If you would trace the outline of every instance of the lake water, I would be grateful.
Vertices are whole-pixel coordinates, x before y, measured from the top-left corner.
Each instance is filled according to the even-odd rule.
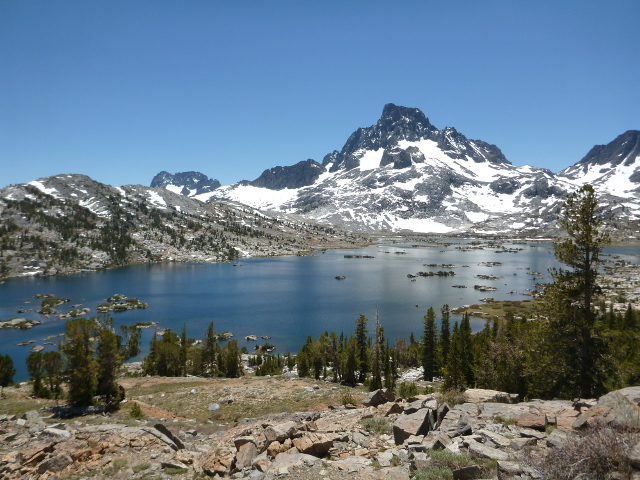
[[[483,244],[484,249],[460,250],[464,243],[455,243],[445,246],[414,248],[410,243],[384,243],[358,249],[317,252],[315,256],[243,259],[241,267],[230,264],[164,264],[136,265],[113,270],[61,277],[15,278],[0,286],[0,319],[20,317],[44,320],[43,324],[28,330],[0,329],[0,354],[10,354],[16,367],[16,381],[28,378],[24,361],[32,346],[16,346],[20,342],[33,339],[40,346],[46,337],[64,332],[64,321],[54,317],[43,319],[33,311],[39,309],[39,301],[33,298],[35,294],[49,293],[72,301],[56,308],[59,312],[68,312],[76,303],[92,309],[90,315],[95,315],[95,308],[113,294],[120,293],[149,304],[149,308],[112,314],[117,325],[151,321],[179,332],[185,323],[189,338],[202,338],[211,320],[217,332],[231,331],[242,346],[252,349],[254,344],[243,339],[246,335],[268,335],[279,353],[298,351],[308,334],[314,337],[325,331],[352,333],[359,313],[369,318],[369,330],[373,330],[376,308],[390,344],[398,336],[408,337],[412,331],[418,339],[422,335],[423,316],[431,305],[438,313],[444,303],[453,307],[480,302],[480,298],[491,297],[501,300],[527,299],[526,293],[535,283],[548,281],[548,269],[557,265],[550,244],[516,245],[504,242],[504,248],[523,248],[519,253],[496,253],[497,248]],[[452,269],[457,275],[448,277],[419,277],[412,281],[406,274]],[[143,354],[147,351],[153,329],[144,329],[142,341]],[[473,289],[474,284],[498,287],[496,292],[481,292]],[[619,247],[608,252],[623,255],[636,252]],[[482,320],[472,318],[472,326],[476,331],[484,325]],[[423,264],[454,264],[452,268],[428,267]],[[503,277],[496,280],[479,280],[476,275]],[[376,258],[345,258],[345,255],[368,255]],[[56,346],[45,346],[45,351],[57,348],[58,338],[51,340]],[[503,265],[487,266],[484,262],[501,262]],[[639,257],[623,257],[637,263]],[[23,314],[16,313],[19,309],[29,310]],[[462,284],[468,288],[451,288]]]

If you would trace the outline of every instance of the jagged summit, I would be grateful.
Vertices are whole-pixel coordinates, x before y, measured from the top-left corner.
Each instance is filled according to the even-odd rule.
[[[605,145],[596,145],[588,152],[586,156],[574,165],[560,172],[558,176],[574,183],[579,182],[592,184],[601,191],[610,194],[624,197],[630,195],[640,198],[640,130],[630,130],[618,136],[611,142]]]
[[[199,172],[191,171],[172,174],[166,171],[162,171],[154,177],[150,185],[152,187],[162,187],[186,196],[191,196],[211,192],[222,185],[217,179],[211,179]]]

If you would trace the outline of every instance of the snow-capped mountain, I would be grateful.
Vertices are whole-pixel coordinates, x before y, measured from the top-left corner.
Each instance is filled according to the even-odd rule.
[[[216,179],[211,179],[202,173],[193,171],[171,174],[165,171],[162,171],[154,177],[151,183],[150,187],[162,187],[179,194],[186,196],[193,196],[210,192],[221,186],[220,182]]]
[[[586,156],[574,165],[560,172],[558,176],[571,182],[580,184],[590,183],[601,192],[620,197],[640,197],[640,131],[630,130],[619,136],[607,145],[596,145],[588,152]]]
[[[633,223],[640,219],[638,132],[624,134],[619,147],[596,147],[581,162],[559,174],[531,166],[516,167],[508,161],[497,146],[478,140],[469,139],[450,126],[439,131],[419,109],[388,104],[384,107],[381,118],[373,126],[356,130],[341,149],[326,155],[321,164],[311,160],[287,167],[268,169],[256,180],[221,187],[212,192],[195,196],[202,200],[229,200],[261,209],[290,214],[299,214],[317,221],[361,231],[376,232],[382,231],[447,232],[544,233],[554,231],[557,212],[566,194],[589,180],[605,198],[605,215],[612,220],[621,213]],[[620,178],[627,182],[621,187]]]

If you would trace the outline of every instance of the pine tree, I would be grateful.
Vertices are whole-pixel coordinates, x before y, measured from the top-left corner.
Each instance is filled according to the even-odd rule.
[[[369,372],[368,351],[367,331],[366,326],[368,320],[365,316],[361,314],[356,321],[355,335],[357,343],[358,353],[359,382],[364,382]]]
[[[13,379],[16,372],[13,361],[9,355],[0,355],[0,387],[4,387],[9,385],[13,383]]]
[[[436,347],[437,337],[435,321],[435,311],[431,306],[424,317],[424,330],[422,340],[422,364],[425,381],[432,381],[436,370]]]
[[[119,402],[119,388],[117,382],[117,378],[119,370],[122,364],[121,348],[121,338],[115,332],[113,328],[113,319],[107,316],[95,318],[97,326],[96,374],[97,380],[96,395],[105,395],[105,401],[108,410]]]
[[[469,387],[474,385],[474,352],[472,334],[472,330],[470,324],[470,315],[466,312],[465,312],[461,321],[459,329],[460,341],[460,352],[462,359],[462,377],[464,385]]]
[[[62,379],[62,355],[57,351],[48,351],[43,356],[43,371],[44,377],[47,382],[50,395],[55,399],[58,400],[62,393],[61,385]]]
[[[216,366],[216,359],[219,352],[219,344],[218,344],[213,322],[210,322],[205,335],[203,342],[201,358],[201,371],[212,376],[216,376],[218,372]]]
[[[444,304],[441,309],[441,324],[440,335],[438,344],[439,362],[439,373],[442,374],[445,366],[450,344],[450,313],[449,304]]]
[[[93,398],[96,394],[97,387],[96,362],[94,357],[95,351],[93,336],[95,332],[95,322],[85,318],[78,318],[66,321],[66,331],[60,346],[60,350],[66,358],[65,376],[68,384],[68,398],[74,405],[88,405],[93,403]]]
[[[376,310],[375,334],[374,349],[373,367],[372,369],[373,375],[369,389],[372,391],[382,388],[382,376],[383,362],[382,357],[384,350],[384,333],[379,321],[379,314]]]
[[[554,244],[554,252],[557,259],[568,266],[571,270],[559,269],[550,270],[555,282],[545,288],[545,299],[553,337],[549,340],[553,345],[565,373],[566,382],[562,396],[580,396],[590,398],[598,395],[604,391],[603,378],[605,366],[599,360],[606,357],[601,337],[597,332],[596,317],[593,307],[593,298],[600,290],[597,280],[600,258],[603,248],[609,241],[608,233],[601,231],[602,221],[597,215],[598,201],[592,185],[586,185],[567,197],[560,218],[560,222],[569,237]]]
[[[180,372],[180,376],[186,376],[187,372],[187,356],[188,342],[186,328],[186,324],[183,324],[180,340],[180,351],[179,356]]]
[[[48,397],[48,392],[42,381],[43,365],[43,353],[38,351],[36,352],[31,352],[28,356],[26,360],[27,369],[31,377],[32,383],[32,394],[37,397],[46,398]]]
[[[242,370],[241,355],[237,340],[229,340],[225,346],[224,346],[221,351],[223,370],[225,377],[230,378],[237,378],[241,376],[243,372]]]
[[[454,322],[453,332],[452,334],[445,372],[443,387],[445,390],[450,389],[458,389],[462,387],[464,379],[462,351],[462,344],[459,331],[458,322]]]

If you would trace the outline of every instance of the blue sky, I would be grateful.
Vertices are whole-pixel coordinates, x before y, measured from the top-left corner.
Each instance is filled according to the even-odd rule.
[[[421,109],[436,127],[452,126],[468,137],[496,144],[514,165],[530,164],[558,171],[580,160],[594,144],[606,144],[628,129],[640,129],[640,1],[625,1],[285,1],[53,1],[2,0],[0,10],[0,187],[60,173],[82,173],[109,185],[148,184],[157,172],[197,170],[226,184],[257,177],[264,169],[312,158],[320,161],[326,153],[341,148],[353,130],[375,124],[387,102]]]

